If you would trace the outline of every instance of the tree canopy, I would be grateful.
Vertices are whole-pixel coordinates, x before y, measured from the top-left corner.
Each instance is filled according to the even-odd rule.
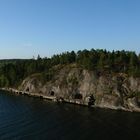
[[[37,58],[38,59],[15,60],[17,59],[11,60],[0,60],[0,85],[1,87],[8,86],[15,86],[19,84],[25,78],[33,74],[38,73],[47,73],[44,75],[49,75],[49,79],[52,74],[51,69],[56,65],[67,65],[73,63],[78,64],[76,65],[84,69],[86,69],[92,71],[100,72],[105,73],[103,72],[116,73],[125,73],[129,75],[130,76],[134,76],[139,77],[140,75],[140,55],[138,55],[134,52],[130,51],[123,51],[125,50],[119,51],[113,51],[111,52],[106,50],[100,49],[94,50],[96,49],[86,50],[86,49],[81,51],[75,52],[74,51],[61,53],[61,54],[54,55],[50,58],[44,57],[46,58],[41,58],[39,54]]]

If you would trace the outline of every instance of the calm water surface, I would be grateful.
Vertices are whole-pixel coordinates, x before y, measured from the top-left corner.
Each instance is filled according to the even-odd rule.
[[[140,140],[140,113],[135,113],[116,111],[109,110],[103,109],[96,109],[78,106],[79,105],[63,104],[59,104],[49,101],[43,101],[39,99],[25,96],[19,96],[11,95],[8,93],[0,91],[0,140],[12,140],[12,139],[16,140],[20,139],[27,140],[57,140],[103,140],[109,139],[113,140],[128,139],[136,140],[136,139]]]

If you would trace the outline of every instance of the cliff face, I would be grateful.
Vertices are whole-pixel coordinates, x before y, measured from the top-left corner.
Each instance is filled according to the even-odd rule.
[[[42,94],[40,95],[54,96],[58,99],[62,99],[68,102],[73,102],[92,106],[92,105],[105,108],[117,109],[121,109],[133,111],[140,111],[140,78],[129,77],[126,75],[121,73],[115,74],[98,74],[92,71],[84,70],[75,66],[66,66],[62,68],[55,68],[54,71],[55,71],[53,75],[52,74],[53,79],[43,82],[38,77],[36,74],[25,79],[19,88],[20,90]]]

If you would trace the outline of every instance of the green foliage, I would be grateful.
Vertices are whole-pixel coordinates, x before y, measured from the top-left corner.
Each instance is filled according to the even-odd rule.
[[[76,54],[74,51],[70,52],[67,52],[60,54],[55,55],[50,58],[42,58],[38,55],[37,59],[11,60],[0,60],[0,85],[1,87],[8,86],[16,86],[26,77],[36,73],[42,73],[42,81],[48,81],[52,80],[54,74],[56,74],[57,70],[54,72],[52,68],[55,66],[59,66],[61,67],[70,64],[74,63],[75,64],[83,69],[86,69],[92,71],[96,71],[97,73],[106,72],[111,73],[109,72],[118,73],[125,73],[129,75],[129,76],[140,77],[140,55],[138,55],[134,52],[128,51],[121,50],[123,51],[114,51],[110,52],[105,50],[100,49],[94,50],[96,49],[86,50],[86,49],[82,51],[78,51]],[[70,82],[75,85],[79,82],[78,81],[75,77],[73,77],[67,82]]]
[[[69,77],[67,81],[69,83],[76,86],[78,85],[78,80],[76,76],[74,75],[73,75]]]
[[[133,92],[127,96],[127,98],[140,97],[140,92]]]
[[[9,82],[7,78],[3,75],[1,75],[0,78],[0,87],[8,87],[9,86]]]
[[[48,72],[44,74],[45,81],[49,81],[52,80],[54,73],[54,71],[53,70],[49,70]]]

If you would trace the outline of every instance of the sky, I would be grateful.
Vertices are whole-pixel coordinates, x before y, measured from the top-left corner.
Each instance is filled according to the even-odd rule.
[[[34,56],[36,57],[38,54],[42,57],[49,57],[54,54],[58,54],[63,52],[75,50],[75,51],[94,48],[95,49],[106,49],[110,51],[115,50],[126,50],[135,51],[140,54],[140,0],[0,0],[0,59],[19,58],[31,58]]]

